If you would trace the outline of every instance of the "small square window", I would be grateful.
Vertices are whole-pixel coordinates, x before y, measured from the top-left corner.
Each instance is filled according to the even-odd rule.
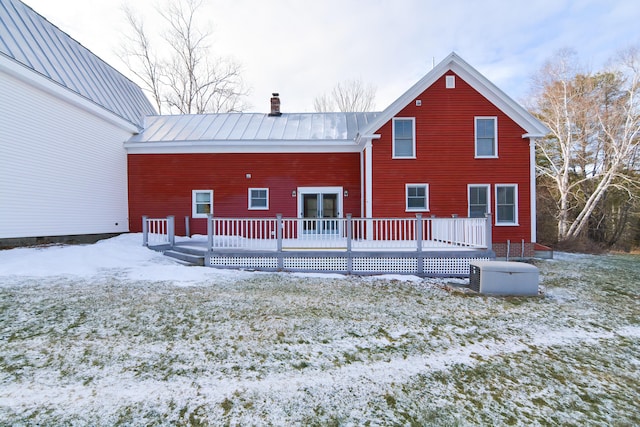
[[[192,218],[206,218],[208,214],[213,213],[213,190],[192,190]]]
[[[249,188],[249,210],[269,210],[269,190],[266,188]]]
[[[445,86],[447,89],[451,89],[455,88],[455,75],[447,75],[445,78]]]
[[[497,157],[497,118],[493,117],[475,117],[475,157],[486,157],[493,158]]]
[[[393,158],[415,158],[415,118],[393,118]]]
[[[406,211],[429,211],[428,202],[428,184],[406,184]]]

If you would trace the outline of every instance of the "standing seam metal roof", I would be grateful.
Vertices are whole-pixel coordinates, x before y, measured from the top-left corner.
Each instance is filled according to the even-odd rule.
[[[132,137],[128,142],[167,142],[190,141],[214,142],[231,141],[310,141],[314,140],[337,141],[355,140],[357,134],[381,113],[373,112],[350,112],[346,113],[287,113],[275,117],[260,113],[230,113],[214,114],[146,116],[143,132]]]
[[[137,126],[141,126],[145,115],[157,114],[152,105],[138,86],[25,4],[17,0],[0,0],[0,53],[16,61],[97,104]]]

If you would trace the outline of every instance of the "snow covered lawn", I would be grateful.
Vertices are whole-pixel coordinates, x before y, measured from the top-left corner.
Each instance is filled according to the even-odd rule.
[[[133,233],[88,246],[60,246],[0,251],[0,425],[292,425],[558,425],[640,425],[640,258],[631,256],[596,256],[557,254],[557,260],[537,262],[546,296],[536,298],[499,298],[479,296],[444,288],[449,281],[387,276],[375,278],[235,272],[184,266],[140,246],[141,236]]]

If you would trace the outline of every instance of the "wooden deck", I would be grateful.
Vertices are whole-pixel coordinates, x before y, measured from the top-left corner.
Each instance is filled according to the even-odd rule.
[[[350,218],[326,220],[327,225],[315,220],[317,226],[340,231],[328,233],[300,233],[307,225],[299,219],[210,219],[209,235],[186,239],[177,239],[168,232],[166,238],[156,239],[153,233],[145,233],[144,244],[159,250],[164,250],[167,255],[192,264],[214,267],[266,271],[312,272],[331,272],[366,275],[383,274],[408,274],[422,276],[469,277],[470,262],[496,259],[490,247],[490,232],[486,232],[486,224],[490,224],[490,219],[444,218],[440,221],[432,218],[424,219],[419,216],[415,219],[354,220]],[[168,219],[159,229],[171,229],[172,220]],[[156,227],[149,224],[148,229]]]

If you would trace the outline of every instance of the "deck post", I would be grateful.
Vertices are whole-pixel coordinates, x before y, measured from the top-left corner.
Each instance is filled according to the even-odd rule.
[[[415,229],[416,237],[415,235],[417,251],[422,253],[422,243],[423,245],[422,239],[423,231],[422,214],[417,213],[419,214],[416,214],[416,225]]]
[[[175,244],[175,216],[168,216],[167,219],[167,234],[169,243],[172,248]]]
[[[143,242],[143,246],[149,247],[148,246],[148,217],[146,216],[142,216],[142,224]]]
[[[485,214],[486,220],[486,242],[487,248],[488,250],[492,250],[492,215],[491,213],[487,213]]]
[[[278,270],[282,270],[284,265],[283,258],[283,214],[277,214],[276,217],[277,221],[276,222],[277,251],[277,266]]]
[[[189,216],[185,216],[185,236],[187,237],[191,237],[190,234],[190,218]]]
[[[213,250],[213,216],[211,213],[207,214],[207,226],[208,246],[208,250],[211,251]]]
[[[351,274],[353,266],[352,249],[352,236],[353,232],[352,227],[352,214],[346,214],[346,229],[347,245],[346,249],[347,253],[346,252],[347,258],[347,274]]]
[[[422,249],[423,243],[422,239],[423,233],[423,227],[422,214],[417,213],[416,216],[416,224],[415,229],[416,237],[415,235],[416,240],[417,258],[417,274],[421,276],[424,272],[424,257]]]

